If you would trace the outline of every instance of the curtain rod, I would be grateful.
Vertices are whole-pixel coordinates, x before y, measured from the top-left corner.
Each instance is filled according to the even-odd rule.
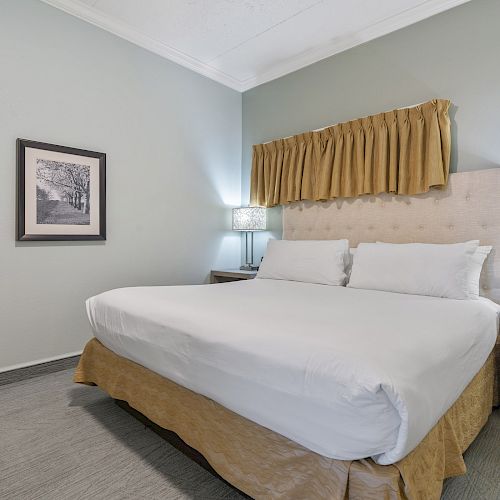
[[[417,104],[402,107],[398,108],[395,108],[395,110],[408,109],[422,105],[430,101],[424,101]],[[339,122],[336,124],[329,125],[316,129],[312,130],[312,132],[318,132],[339,124],[340,123],[345,123],[343,122]],[[262,143],[260,144],[267,144],[281,139],[282,140],[287,139],[299,134],[292,134],[292,135],[277,139],[270,140]],[[394,110],[388,110],[390,111],[379,112],[381,113],[375,113],[378,114],[385,113]],[[358,119],[368,118],[367,117],[371,116],[373,115],[368,115]],[[350,121],[352,120],[347,120]]]

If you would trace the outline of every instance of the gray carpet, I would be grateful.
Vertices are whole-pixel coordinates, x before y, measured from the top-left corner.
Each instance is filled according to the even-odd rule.
[[[76,385],[71,382],[72,370],[67,370],[9,384],[0,387],[0,500],[59,499],[194,499],[207,500],[214,499],[241,500],[241,495],[184,456],[117,406],[99,388]],[[500,468],[500,412],[496,411],[481,434],[465,456],[469,470],[467,476],[447,480],[443,498],[449,500],[472,499],[500,499],[500,486],[497,475]]]
[[[12,383],[37,377],[51,373],[76,367],[80,358],[80,355],[67,358],[65,358],[22,368],[12,370],[0,373],[0,386]]]

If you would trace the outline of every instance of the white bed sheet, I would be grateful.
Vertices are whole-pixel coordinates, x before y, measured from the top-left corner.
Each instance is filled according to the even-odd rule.
[[[372,457],[380,464],[391,464],[401,459],[415,447],[453,403],[485,362],[496,341],[498,306],[486,299],[464,301],[287,281],[257,279],[213,285],[122,288],[103,293],[87,300],[87,311],[96,337],[109,349],[189,389],[213,399],[227,408],[324,456],[345,460]]]

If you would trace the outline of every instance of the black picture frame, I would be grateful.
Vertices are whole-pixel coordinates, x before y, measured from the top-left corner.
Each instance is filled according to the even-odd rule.
[[[104,153],[69,147],[30,140],[17,138],[17,239],[19,241],[81,241],[106,240],[106,154]],[[99,229],[97,234],[30,234],[26,232],[26,148],[39,149],[39,150],[62,153],[82,157],[90,157],[98,160],[99,169],[98,176],[99,181],[98,198],[99,202],[98,213]]]

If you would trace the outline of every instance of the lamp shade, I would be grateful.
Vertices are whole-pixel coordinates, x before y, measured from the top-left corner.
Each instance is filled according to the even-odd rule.
[[[266,209],[262,207],[242,207],[240,208],[233,208],[232,215],[232,229],[236,231],[257,231],[266,229]]]

